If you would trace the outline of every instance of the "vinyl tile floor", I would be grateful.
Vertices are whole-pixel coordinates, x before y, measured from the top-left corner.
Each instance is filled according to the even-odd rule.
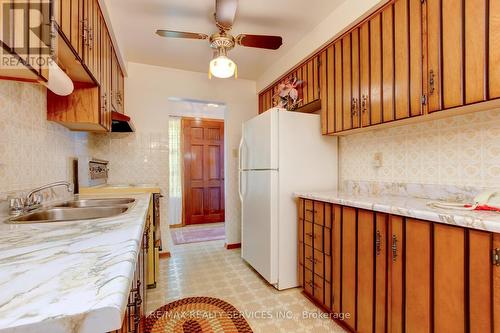
[[[244,314],[254,333],[307,332],[321,333],[326,332],[345,332],[341,327],[337,325],[330,319],[318,318],[321,313],[312,303],[301,294],[298,288],[282,291],[278,291],[261,278],[251,267],[242,260],[240,250],[225,250],[223,241],[213,241],[201,243],[175,245],[171,251],[171,258],[160,259],[159,276],[156,288],[148,291],[147,300],[147,309],[148,313],[168,303],[185,297],[202,296],[214,297],[227,301]]]

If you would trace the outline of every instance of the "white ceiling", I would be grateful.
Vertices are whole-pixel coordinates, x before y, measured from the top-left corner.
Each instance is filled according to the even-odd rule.
[[[207,72],[212,53],[207,40],[190,40],[161,38],[154,33],[158,29],[165,29],[204,33],[209,35],[217,30],[213,20],[215,0],[105,0],[110,10],[114,30],[119,32],[127,61],[135,62],[202,72]],[[240,33],[278,35],[283,36],[283,45],[279,51],[262,50],[253,48],[237,47],[230,52],[230,57],[238,64],[239,78],[257,79],[269,65],[285,54],[288,49],[296,43],[339,5],[345,0],[240,0],[235,24],[232,30],[233,36]]]

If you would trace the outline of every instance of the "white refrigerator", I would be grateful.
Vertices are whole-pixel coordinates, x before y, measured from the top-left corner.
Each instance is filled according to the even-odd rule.
[[[298,287],[297,260],[297,207],[294,192],[303,191],[323,191],[336,189],[338,180],[338,150],[336,137],[321,136],[320,115],[284,111],[276,108],[268,111],[244,123],[242,137],[239,149],[239,193],[242,204],[242,258],[254,268],[262,277],[279,290]]]

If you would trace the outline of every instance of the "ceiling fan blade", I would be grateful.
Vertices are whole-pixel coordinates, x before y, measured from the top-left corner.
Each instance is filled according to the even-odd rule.
[[[237,44],[248,47],[260,48],[267,49],[276,50],[280,48],[282,44],[282,37],[278,36],[257,35],[241,34],[236,37]]]
[[[173,38],[179,38],[198,39],[202,39],[200,40],[208,39],[208,35],[199,33],[185,32],[176,31],[168,30],[157,30],[156,32],[159,36]]]
[[[215,19],[218,26],[226,30],[230,30],[233,25],[235,18],[238,6],[238,0],[216,0],[216,8]]]

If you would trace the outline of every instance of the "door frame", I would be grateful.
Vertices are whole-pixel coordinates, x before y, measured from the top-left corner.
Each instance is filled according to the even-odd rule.
[[[182,188],[182,224],[174,225],[174,228],[197,225],[196,223],[186,224],[186,193],[187,195],[186,187],[185,168],[186,168],[184,156],[186,152],[185,147],[184,132],[184,128],[183,124],[184,120],[196,120],[204,122],[206,121],[223,123],[224,129],[224,134],[222,148],[223,146],[223,152],[222,161],[224,164],[223,172],[222,174],[224,181],[223,187],[224,189],[223,197],[224,203],[224,219],[223,223],[225,223],[226,214],[225,210],[226,194],[226,164],[226,153],[227,155],[226,146],[226,124],[225,119],[210,118],[200,117],[193,117],[181,116],[181,136],[180,145],[182,160],[181,180]],[[222,223],[220,222],[213,222],[214,223]],[[211,222],[208,222],[209,225]]]

